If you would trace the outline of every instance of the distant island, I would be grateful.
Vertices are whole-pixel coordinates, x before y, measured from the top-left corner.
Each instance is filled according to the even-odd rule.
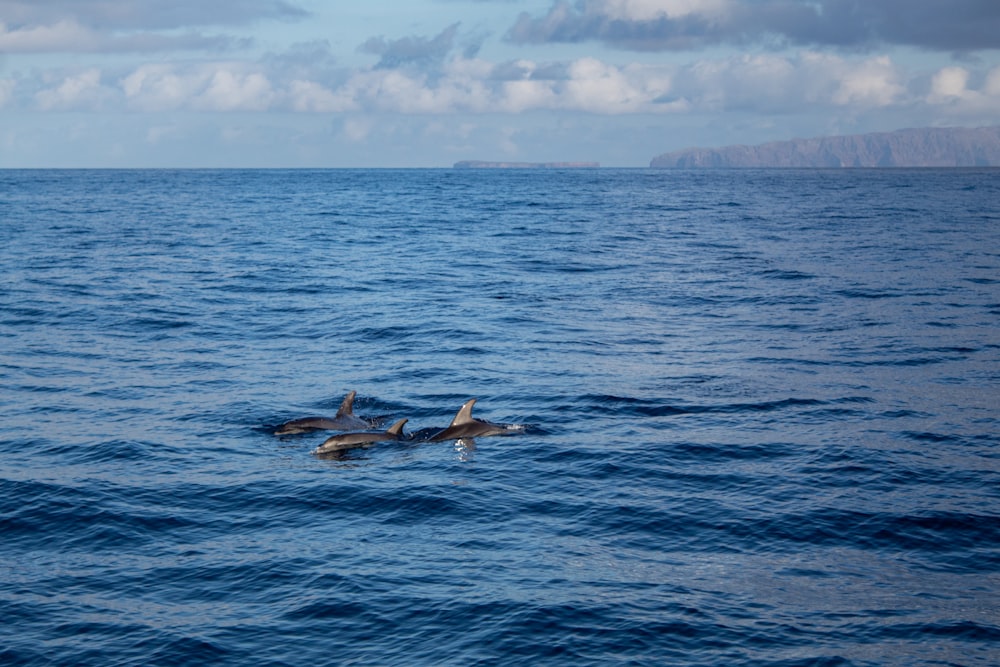
[[[469,160],[456,162],[453,167],[457,169],[577,169],[584,168],[588,169],[599,168],[599,163],[595,162],[499,162]]]
[[[690,148],[662,154],[651,160],[650,167],[683,169],[692,168],[803,167],[967,167],[1000,166],[1000,126],[977,128],[915,128],[883,133],[824,137],[767,143],[753,146],[736,145],[718,148]]]

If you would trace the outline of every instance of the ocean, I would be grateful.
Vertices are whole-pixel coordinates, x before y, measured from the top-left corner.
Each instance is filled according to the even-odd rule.
[[[984,666],[1000,664],[1000,170],[412,170],[4,170],[0,180],[0,665],[386,665]],[[382,428],[405,416],[407,433],[447,426],[462,403],[476,397],[475,417],[524,427],[512,435],[445,442],[389,441],[333,458],[311,454],[328,433],[274,436],[274,425],[302,416],[332,416],[351,389],[356,413]]]

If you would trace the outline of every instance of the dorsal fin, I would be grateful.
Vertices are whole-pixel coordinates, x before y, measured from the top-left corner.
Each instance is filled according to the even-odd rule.
[[[463,424],[475,422],[476,420],[471,416],[472,408],[477,399],[473,398],[464,403],[452,421],[450,425],[452,427]]]
[[[402,430],[404,425],[408,420],[407,418],[403,418],[398,421],[391,426],[386,432],[393,435],[402,435]]]
[[[345,397],[338,411],[336,416],[339,417],[347,415],[349,416],[353,416],[353,402],[357,392],[351,389]]]

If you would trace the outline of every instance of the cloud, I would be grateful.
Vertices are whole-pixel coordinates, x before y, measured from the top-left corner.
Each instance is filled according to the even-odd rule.
[[[995,0],[869,0],[815,0],[811,2],[791,2],[787,0],[580,0],[572,5],[566,0],[557,0],[545,15],[538,17],[523,12],[506,34],[506,40],[520,44],[557,42],[568,43],[599,41],[618,48],[640,51],[681,51],[720,45],[762,44],[772,46],[830,46],[848,49],[870,49],[885,45],[900,45],[936,50],[963,52],[1000,48],[1000,7]]]
[[[214,111],[265,111],[271,108],[276,95],[268,78],[260,72],[243,72],[226,69],[220,69],[214,73],[194,105],[197,108],[202,107]]]
[[[273,61],[254,62],[233,60],[177,63],[146,63],[125,71],[107,74],[95,67],[83,71],[55,70],[45,72],[40,86],[34,79],[13,80],[15,84],[2,89],[12,105],[20,101],[22,108],[35,108],[42,111],[90,111],[94,110],[157,113],[177,111],[210,112],[269,112],[334,113],[359,109],[357,90],[352,90],[349,79],[339,83],[335,80],[322,83],[304,76],[294,77],[273,66]],[[300,68],[296,74],[306,75]]]
[[[550,68],[547,76],[536,63],[526,60],[520,60],[515,62],[502,64],[492,68],[490,76],[498,90],[497,96],[503,103],[497,110],[509,113],[518,113],[532,110],[557,108],[558,104],[558,95],[553,82],[567,78],[568,74]]]
[[[34,26],[10,30],[5,23],[0,23],[0,52],[38,52],[68,50],[77,50],[90,51],[100,39],[98,35],[73,21],[62,20],[50,25]],[[67,48],[63,45],[74,45]]]
[[[569,79],[556,88],[561,100],[569,108],[597,113],[609,114],[651,110],[651,102],[669,91],[670,76],[658,68],[620,67],[604,63],[592,58],[583,58],[572,63],[568,70]]]
[[[208,2],[204,0],[144,0],[140,2],[125,0],[114,2],[106,0],[0,0],[0,14],[7,23],[17,26],[50,25],[67,20],[96,29],[109,30],[169,30],[194,26],[222,26],[244,25],[267,19],[297,20],[307,17],[308,12],[285,0],[228,0],[224,2]]]
[[[276,71],[280,71],[285,78],[296,79],[319,75],[328,77],[336,75],[337,71],[336,59],[331,52],[329,40],[315,40],[315,41],[295,43],[283,51],[277,52],[270,52],[263,56],[261,63],[268,68]]]
[[[131,52],[149,52],[181,50],[201,50],[214,51],[246,47],[251,40],[202,33],[201,28],[243,25],[266,19],[296,20],[308,15],[305,11],[281,0],[229,0],[223,3],[188,0],[147,0],[143,2],[109,2],[105,0],[0,0],[0,52],[14,53]]]
[[[426,69],[436,66],[443,62],[454,50],[460,24],[455,22],[433,38],[418,36],[409,36],[394,40],[387,40],[383,37],[372,37],[357,48],[360,52],[381,56],[375,69],[392,69],[409,66],[415,66]],[[461,55],[466,58],[474,57],[481,47],[481,38],[467,42]]]
[[[98,31],[71,20],[63,20],[55,23],[12,30],[0,22],[0,52],[11,53],[73,53],[96,52],[157,52],[187,50],[202,50],[217,51],[247,46],[249,41],[220,36],[206,36],[196,33],[189,33],[178,35],[164,35],[147,32],[120,34]]]
[[[94,110],[102,106],[103,102],[107,100],[110,91],[101,84],[101,72],[96,68],[89,68],[65,77],[55,86],[41,90],[35,95],[38,107],[43,111],[82,110]]]
[[[849,68],[840,68],[836,75],[838,85],[831,98],[832,103],[841,106],[849,105],[868,107],[886,107],[903,98],[907,91],[900,82],[901,76],[896,67],[886,55],[866,60]]]
[[[716,24],[725,18],[726,0],[690,1],[669,0],[665,2],[657,2],[634,0],[588,0],[572,5],[565,0],[558,0],[542,18],[534,18],[523,12],[506,35],[507,40],[517,43],[532,43],[601,41],[617,47],[640,51],[679,50],[694,49],[719,40],[710,36],[720,28]]]
[[[48,111],[91,110],[145,112],[265,112],[327,114],[412,114],[416,115],[507,114],[554,111],[601,115],[751,113],[779,116],[819,112],[841,116],[893,109],[911,115],[918,112],[977,115],[1000,112],[1000,68],[946,67],[931,75],[909,73],[887,55],[863,57],[806,51],[795,53],[761,53],[698,60],[687,64],[617,64],[590,57],[564,62],[539,62],[525,58],[496,64],[483,59],[451,56],[433,68],[336,68],[320,58],[313,68],[297,56],[268,55],[257,61],[150,62],[126,70],[70,69],[46,71],[40,85],[35,78],[16,77],[0,87],[5,107]],[[353,126],[344,136],[360,136],[359,126]]]
[[[669,76],[660,68],[609,65],[592,58],[585,58],[560,66],[544,66],[525,60],[497,65],[478,59],[453,58],[432,74],[415,70],[397,69],[375,69],[358,71],[336,90],[327,91],[340,107],[389,113],[418,114],[489,113],[517,113],[526,111],[559,109],[604,114],[626,113],[655,110],[651,102],[668,88]]]
[[[1000,115],[1000,66],[995,67],[981,77],[977,76],[963,67],[950,66],[939,69],[931,78],[930,90],[925,99],[927,104],[949,115],[964,116],[976,116],[987,114]],[[981,80],[978,86],[973,83],[977,78]]]
[[[356,110],[356,105],[352,99],[325,86],[314,81],[297,79],[290,82],[287,95],[291,110],[298,112],[321,113],[335,113]]]
[[[746,111],[758,113],[787,115],[809,110],[847,108],[860,110],[885,107],[903,102],[909,97],[901,70],[886,56],[863,59],[849,59],[834,55],[808,51],[793,55],[753,54],[700,61],[679,69],[671,93],[672,97],[686,100],[692,110],[715,111]]]
[[[182,107],[194,96],[195,92],[204,82],[193,80],[191,75],[176,71],[176,66],[164,64],[147,64],[141,66],[120,81],[120,85],[125,95],[130,108],[143,111],[163,111],[176,109]]]
[[[324,104],[302,104],[303,108],[334,111],[367,110],[383,113],[441,114],[472,113],[518,113],[545,110],[569,111],[604,115],[676,113],[706,111],[752,111],[773,114],[789,114],[808,109],[829,108],[871,109],[903,104],[912,97],[903,71],[887,55],[854,60],[810,51],[795,55],[761,54],[699,61],[686,66],[629,64],[618,65],[587,57],[564,63],[539,63],[526,59],[495,64],[479,59],[452,58],[433,74],[405,69],[356,70],[343,84],[329,88],[318,82],[296,84],[297,100],[318,99]]]
[[[934,76],[932,80],[932,90],[931,94],[932,98],[946,99],[949,98],[960,97],[966,93],[967,84],[969,79],[969,72],[961,67],[947,67],[938,71]]]
[[[165,64],[143,65],[120,80],[120,88],[130,109],[145,111],[191,110],[220,112],[231,111],[266,111],[275,107],[281,96],[273,87],[268,75],[254,66],[237,62],[223,62],[184,66]]]

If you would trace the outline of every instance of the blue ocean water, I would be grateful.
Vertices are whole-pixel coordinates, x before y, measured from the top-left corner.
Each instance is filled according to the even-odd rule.
[[[667,171],[581,170],[0,171],[0,665],[996,665],[1000,659],[1000,170],[830,170]],[[477,417],[528,426],[518,435],[439,443],[384,443],[331,460],[309,454],[327,434],[275,437],[267,427],[299,416],[332,415],[349,389],[359,392],[354,411],[383,425],[408,416],[408,431],[446,425],[465,399],[477,397]]]

